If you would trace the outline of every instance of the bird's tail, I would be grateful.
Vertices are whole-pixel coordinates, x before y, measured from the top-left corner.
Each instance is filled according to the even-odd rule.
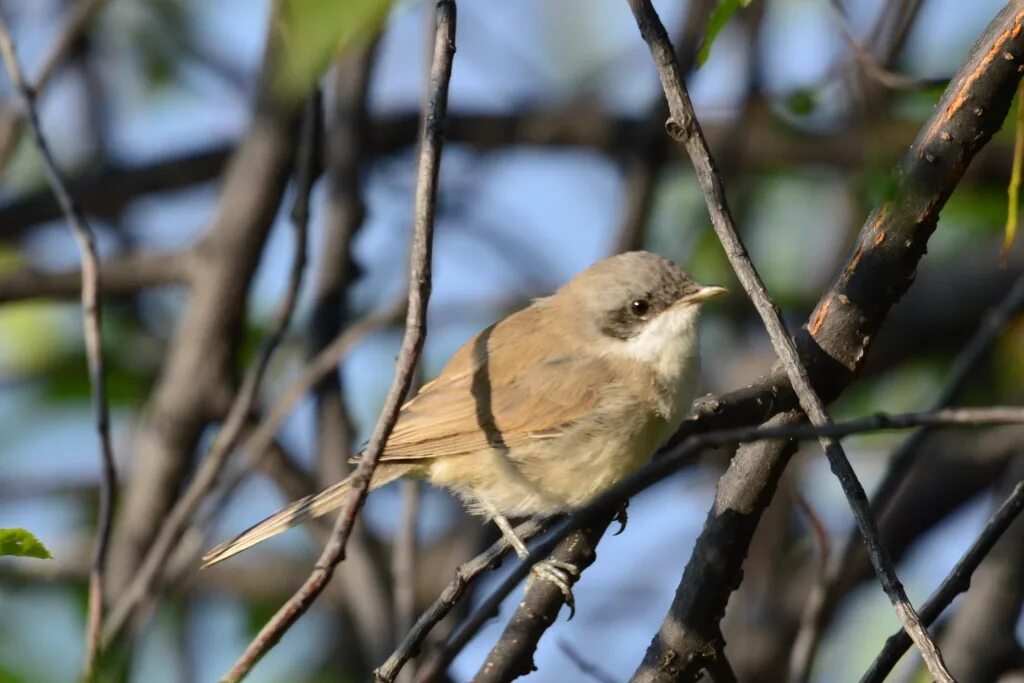
[[[207,568],[233,556],[263,541],[311,519],[317,518],[341,507],[345,502],[350,486],[350,477],[318,493],[310,495],[298,500],[243,532],[234,538],[216,546],[203,556],[201,568]],[[404,475],[411,468],[392,465],[379,467],[374,473],[370,489],[378,488]]]

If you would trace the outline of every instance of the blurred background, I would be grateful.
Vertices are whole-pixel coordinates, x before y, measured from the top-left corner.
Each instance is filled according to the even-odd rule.
[[[108,589],[115,602],[174,499],[202,459],[286,287],[295,243],[288,215],[296,189],[290,173],[299,105],[270,102],[265,54],[273,10],[266,0],[35,0],[0,4],[30,79],[38,78],[63,35],[75,36],[39,95],[42,125],[71,186],[97,232],[105,265],[104,333],[115,449],[122,478]],[[662,93],[648,52],[622,0],[463,0],[460,5],[435,242],[435,279],[421,377],[426,380],[475,332],[611,253],[640,246],[673,258],[702,281],[726,285],[735,294],[705,310],[703,392],[739,389],[768,371],[775,356],[718,245],[690,166],[663,132]],[[823,0],[755,0],[728,20],[689,85],[752,258],[794,329],[802,324],[846,254],[871,207],[886,197],[892,171],[975,39],[1004,3],[993,0],[865,0],[837,5]],[[89,550],[95,534],[99,469],[78,303],[78,257],[6,79],[0,80],[0,526],[29,528],[50,549],[54,559],[0,558],[0,682],[73,681],[82,660]],[[251,418],[254,425],[337,330],[390,306],[403,293],[415,178],[416,128],[433,30],[433,2],[402,0],[384,12],[378,40],[368,19],[324,77],[324,173],[312,190],[309,260],[296,316],[268,372]],[[300,402],[280,431],[271,457],[220,505],[204,509],[194,537],[175,554],[182,568],[130,628],[110,679],[167,682],[216,680],[310,569],[320,547],[316,535],[297,529],[208,572],[195,573],[196,552],[251,525],[287,501],[343,476],[346,453],[367,438],[389,385],[402,332],[394,317],[359,339],[331,378]],[[1020,245],[999,266],[1014,134],[1012,118],[972,165],[944,211],[913,286],[873,345],[867,371],[833,408],[834,417],[925,409],[940,391],[953,357],[1024,269]],[[581,657],[613,680],[627,680],[661,622],[709,507],[728,454],[716,454],[636,497],[625,534],[602,540],[597,561],[576,587],[577,618],[558,621],[542,639],[531,681],[586,680]],[[797,499],[806,498],[838,549],[852,525],[845,499],[816,446],[795,459],[760,527],[724,625],[730,659],[742,681],[778,681],[822,552]],[[364,526],[328,592],[251,674],[250,681],[366,680],[404,632],[394,598],[391,556],[410,500],[409,487],[391,486],[369,497]],[[1000,428],[978,433],[936,433],[882,527],[912,599],[926,598],[974,538],[1021,458],[1022,429]],[[811,678],[823,682],[857,679],[898,621],[862,561],[848,569]],[[415,614],[423,610],[464,562],[495,537],[442,492],[423,490],[416,533]],[[989,633],[1006,666],[962,680],[991,680],[1021,664],[1024,526],[1018,522],[982,569],[1011,572],[997,598],[986,594],[981,576],[941,629],[952,657],[983,624],[956,624],[972,599],[1013,626]],[[1024,317],[1017,316],[970,383],[967,404],[1019,403],[1024,396]],[[706,38],[707,1],[660,1],[656,6],[682,54]],[[519,591],[452,665],[451,680],[471,679],[520,598]],[[901,435],[850,439],[850,456],[869,490]],[[281,38],[298,55],[317,40],[312,29]],[[471,595],[478,601],[504,574],[488,574]],[[317,3],[294,3],[295,12],[309,12],[315,26]],[[910,656],[893,680],[917,667]]]

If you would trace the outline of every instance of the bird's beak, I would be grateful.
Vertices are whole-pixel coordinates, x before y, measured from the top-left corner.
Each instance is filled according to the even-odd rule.
[[[680,299],[678,303],[695,304],[728,292],[725,287],[711,285],[703,287],[696,292]]]

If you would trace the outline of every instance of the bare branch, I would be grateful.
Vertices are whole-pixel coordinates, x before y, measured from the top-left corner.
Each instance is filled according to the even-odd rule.
[[[536,563],[551,554],[563,539],[579,529],[594,528],[600,533],[613,517],[612,512],[624,501],[688,465],[704,449],[743,442],[779,442],[792,439],[819,439],[824,436],[835,438],[882,429],[908,428],[923,425],[949,425],[970,426],[1024,423],[1024,407],[993,407],[989,408],[947,410],[891,415],[880,413],[863,418],[820,426],[792,423],[798,413],[789,413],[776,424],[765,426],[747,426],[690,435],[683,442],[619,483],[557,525],[513,570],[505,580],[483,601],[421,670],[417,680],[423,683],[437,679],[457,653],[466,645]],[[762,468],[763,460],[755,454],[747,458],[762,480],[766,469],[775,474],[768,492],[751,499],[749,505],[761,509],[767,504],[774,483],[782,470],[770,464]],[[554,618],[542,611],[533,617],[549,625]],[[708,666],[694,657],[693,675]],[[591,547],[583,550],[586,555],[593,553]],[[572,553],[573,562],[581,556]],[[770,457],[788,457],[785,453]],[[745,551],[747,545],[736,542]],[[740,495],[751,495],[740,489]],[[719,574],[711,572],[716,581]]]
[[[6,22],[0,16],[0,51],[8,74],[23,104],[34,142],[42,158],[48,182],[61,207],[79,250],[81,263],[81,302],[85,342],[95,423],[100,445],[102,470],[97,535],[90,574],[84,676],[87,680],[93,676],[100,645],[100,635],[104,610],[104,588],[106,563],[117,485],[117,475],[109,424],[109,407],[106,394],[106,383],[101,334],[101,302],[99,275],[99,258],[92,229],[71,198],[42,130],[35,104],[35,90],[25,79]]]
[[[414,626],[416,603],[415,587],[416,569],[417,532],[421,498],[421,481],[414,480],[401,481],[402,499],[401,523],[393,544],[392,559],[392,568],[394,611],[396,643]],[[411,682],[414,671],[410,668],[401,672],[400,679]]]
[[[62,27],[57,38],[46,57],[38,75],[33,82],[31,89],[36,96],[45,89],[53,77],[67,60],[93,20],[106,3],[106,0],[82,0],[71,5],[70,15]],[[21,135],[24,119],[19,112],[3,112],[0,116],[0,169],[5,167]]]
[[[104,636],[105,640],[113,639],[136,605],[145,600],[149,600],[171,553],[186,529],[192,515],[218,476],[227,458],[234,449],[247,426],[268,367],[289,326],[298,301],[306,265],[309,217],[309,198],[315,177],[314,152],[319,139],[320,99],[316,94],[307,103],[301,132],[297,162],[295,198],[290,212],[294,246],[286,289],[269,324],[257,358],[251,365],[203,464],[184,495],[179,498],[164,521],[137,572],[116,605]]]
[[[190,251],[167,253],[133,253],[110,259],[100,264],[99,273],[103,296],[108,297],[134,293],[157,286],[187,282]],[[0,303],[33,298],[70,298],[80,295],[82,274],[79,269],[59,272],[43,272],[31,267],[25,267],[0,275]]]
[[[456,10],[454,0],[439,0],[436,9],[436,31],[429,90],[423,120],[414,213],[414,226],[410,263],[410,283],[406,327],[393,381],[374,432],[351,480],[351,489],[345,505],[338,515],[331,537],[309,578],[296,593],[261,630],[223,680],[240,681],[258,661],[305,612],[328,583],[337,564],[343,560],[345,544],[368,491],[370,481],[412,382],[426,331],[426,311],[431,288],[431,250],[437,192],[437,183],[447,107],[448,89],[455,49]]]
[[[981,533],[921,609],[920,615],[926,625],[933,623],[958,594],[968,591],[972,575],[999,539],[1024,509],[1024,480],[1017,483],[1010,495],[986,524]],[[861,679],[861,683],[881,683],[910,646],[910,639],[903,630],[890,636],[869,669]]]
[[[321,223],[322,241],[311,309],[308,338],[310,355],[320,352],[352,319],[348,296],[351,285],[361,274],[353,255],[353,243],[363,225],[366,213],[363,195],[369,126],[367,103],[376,54],[376,39],[371,44],[339,60],[328,79],[324,153],[325,195],[324,219]],[[353,624],[344,637],[351,653],[345,665],[353,670],[366,671],[388,654],[395,642],[384,562],[372,553],[365,531],[357,523],[347,546],[346,571],[342,574]],[[349,474],[354,436],[344,390],[344,379],[340,370],[326,374],[313,390],[315,404],[316,476],[320,489],[341,480]]]
[[[732,266],[763,320],[774,348],[798,398],[801,407],[815,426],[826,426],[832,424],[823,402],[814,389],[809,372],[802,362],[794,341],[786,328],[778,308],[771,299],[735,229],[721,180],[694,112],[671,43],[650,0],[628,0],[641,34],[650,47],[669,105],[671,116],[666,125],[668,133],[687,148],[710,211],[713,224]],[[921,651],[933,677],[943,683],[953,683],[937,647],[923,627],[880,540],[877,525],[871,513],[864,490],[839,442],[825,436],[821,442],[832,469],[843,488],[883,588],[896,609],[897,614]],[[640,671],[653,667],[661,660],[660,648],[652,647]]]
[[[557,644],[559,648],[581,672],[583,674],[599,683],[614,683],[615,678],[596,664],[590,661],[584,656],[566,640],[560,639]]]
[[[501,538],[488,549],[476,557],[457,568],[453,579],[429,608],[423,613],[392,655],[375,671],[375,683],[392,683],[397,677],[408,660],[417,655],[424,641],[434,627],[447,616],[464,595],[476,577],[486,571],[497,567],[510,548],[505,538]],[[515,528],[517,536],[525,541],[530,539],[544,530],[546,526],[529,520]]]
[[[840,550],[831,557],[825,574],[815,587],[808,599],[791,655],[789,679],[794,682],[807,680],[825,627],[837,607],[841,596],[837,587],[855,564],[855,557],[861,550],[854,542],[855,538],[851,533]],[[1015,313],[1024,306],[1024,276],[1016,281],[1002,301],[987,314],[971,339],[954,360],[944,387],[933,404],[933,410],[951,406],[960,399],[978,367],[983,361]],[[871,497],[871,507],[881,519],[885,520],[894,497],[914,464],[931,430],[926,427],[914,432],[902,443],[889,460],[886,470]]]

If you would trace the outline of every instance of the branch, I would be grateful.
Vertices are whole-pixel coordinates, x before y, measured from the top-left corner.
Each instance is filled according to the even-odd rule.
[[[144,562],[111,611],[104,634],[104,641],[110,641],[123,626],[132,611],[152,589],[156,582],[164,561],[188,527],[193,516],[216,485],[232,451],[227,440],[217,438],[188,487],[179,497],[165,519]],[[352,347],[370,333],[393,321],[400,310],[396,305],[387,310],[368,316],[349,327],[341,333],[310,362],[303,374],[292,383],[268,412],[266,417],[246,438],[242,446],[247,453],[246,467],[223,487],[225,496],[237,486],[249,467],[259,465],[273,444],[276,433],[293,408],[324,375],[336,371],[340,361]]]
[[[1007,498],[987,523],[981,533],[937,589],[922,607],[921,617],[926,625],[932,624],[960,593],[966,592],[970,586],[972,575],[1000,538],[1024,509],[1024,480],[1016,484],[1011,495]],[[861,679],[861,683],[881,683],[910,646],[911,642],[904,631],[898,631],[890,636],[869,669]]]
[[[132,253],[108,260],[99,265],[99,278],[102,283],[102,295],[107,297],[131,294],[154,287],[171,284],[178,284],[187,282],[190,252],[181,251],[168,253]],[[59,272],[43,272],[31,267],[23,267],[0,276],[0,303],[33,298],[70,298],[80,294],[82,274],[79,269]]]
[[[455,49],[456,8],[453,0],[439,0],[436,7],[436,31],[428,97],[423,118],[416,195],[414,205],[414,226],[410,263],[410,282],[406,329],[396,367],[395,376],[373,434],[351,479],[351,488],[345,505],[338,515],[331,537],[309,578],[295,594],[260,631],[225,677],[223,681],[239,681],[306,611],[328,583],[337,564],[344,559],[344,548],[356,518],[368,492],[370,481],[412,382],[415,368],[425,339],[427,305],[431,288],[431,250],[437,192],[437,183],[447,106],[448,88]]]
[[[736,231],[728,206],[723,185],[696,117],[669,39],[650,0],[628,0],[641,34],[650,47],[669,105],[671,117],[666,124],[669,134],[686,147],[704,194],[715,229],[733,268],[764,323],[774,348],[798,398],[801,407],[815,426],[827,426],[832,424],[823,402],[814,389],[809,371],[802,362],[793,339],[786,328],[778,308],[771,299]],[[863,488],[842,447],[835,439],[823,437],[821,444],[847,498],[882,586],[907,630],[922,653],[933,678],[944,683],[953,683],[937,647],[922,625],[883,546]],[[649,650],[638,675],[643,676],[664,661],[665,645],[657,642]],[[659,674],[651,672],[651,679],[660,678]],[[669,619],[677,617],[671,609]]]
[[[94,675],[99,648],[104,608],[104,588],[106,563],[117,485],[117,477],[109,425],[109,407],[106,394],[106,382],[101,335],[101,313],[99,271],[99,259],[92,229],[72,200],[42,130],[35,104],[35,90],[25,79],[6,22],[0,16],[0,51],[8,74],[24,107],[34,142],[42,158],[48,182],[61,208],[78,247],[81,263],[81,305],[83,313],[83,328],[96,430],[100,442],[102,473],[100,483],[100,499],[97,535],[90,574],[84,676],[87,680]]]
[[[295,179],[295,196],[290,213],[294,244],[286,289],[269,324],[256,359],[249,367],[221,428],[210,447],[210,451],[186,492],[177,500],[155,536],[135,575],[116,606],[103,638],[112,640],[136,606],[152,594],[159,583],[168,558],[187,527],[192,515],[203,499],[247,427],[270,362],[289,327],[298,302],[306,266],[309,218],[309,200],[315,176],[314,152],[320,137],[320,98],[316,93],[306,104],[300,136]]]
[[[789,677],[791,681],[806,681],[825,627],[841,600],[839,585],[855,566],[859,548],[850,534],[840,551],[832,556],[822,581],[818,582],[808,599],[792,651]],[[1013,284],[1003,300],[986,315],[971,339],[954,360],[945,386],[933,404],[932,409],[939,409],[952,405],[960,399],[976,371],[1016,312],[1024,306],[1024,275]],[[892,501],[918,456],[923,451],[921,447],[931,432],[929,428],[922,428],[910,435],[900,446],[889,460],[883,477],[871,497],[871,507],[882,520],[889,514]]]
[[[852,170],[889,159],[915,135],[919,125],[903,120],[874,121],[862,135],[852,135],[847,131],[824,132],[793,129],[773,113],[771,102],[754,98],[744,112],[744,144],[737,151],[736,164],[752,172],[769,171],[785,166],[825,165]],[[607,117],[603,112],[553,109],[497,114],[462,110],[449,116],[448,139],[485,152],[517,145],[550,149],[584,147],[616,157],[631,157],[649,122],[643,117]],[[181,152],[148,163],[117,163],[70,177],[70,193],[89,215],[104,217],[116,215],[128,202],[147,194],[181,189],[212,181],[222,174],[232,153],[242,141],[232,140],[195,151]],[[15,240],[40,224],[60,217],[60,209],[45,192],[29,192],[0,206],[0,240]],[[369,159],[406,152],[416,141],[417,114],[410,112],[376,116],[368,123],[364,142]],[[970,177],[997,184],[1003,183],[1012,152],[1011,146],[999,145],[975,164]],[[705,128],[713,149],[725,144],[735,136],[736,122],[711,123]],[[674,145],[664,150],[669,161],[679,156]]]
[[[31,89],[36,97],[43,91],[72,53],[92,21],[106,3],[106,0],[82,0],[71,5],[70,16],[61,29],[57,39],[47,55]],[[10,157],[21,135],[23,125],[25,121],[20,112],[5,112],[0,120],[0,168],[5,168]]]
[[[416,614],[416,583],[418,532],[418,522],[421,512],[421,482],[418,478],[401,481],[401,493],[402,503],[399,527],[393,542],[391,564],[395,641],[400,641],[407,632],[414,626]],[[413,671],[405,670],[403,680],[412,681]]]
[[[262,82],[247,132],[233,153],[224,175],[211,226],[196,243],[190,275],[190,291],[135,437],[133,460],[146,466],[135,468],[125,488],[111,554],[110,581],[120,595],[133,578],[191,472],[199,440],[211,422],[225,419],[237,390],[237,356],[244,331],[249,288],[260,261],[269,232],[276,219],[294,162],[302,103],[274,101],[269,91],[269,68],[278,50],[278,37],[268,30]]]
[[[834,438],[887,429],[902,429],[924,425],[969,426],[1024,423],[1024,407],[993,407],[992,408],[960,409],[891,415],[880,413],[866,417],[822,426],[791,424],[794,412],[768,426],[746,426],[691,435],[658,458],[603,493],[560,523],[518,563],[506,578],[453,633],[445,644],[421,670],[417,680],[424,683],[437,679],[454,657],[496,611],[501,603],[530,571],[532,565],[550,555],[562,541],[575,531],[592,526],[602,528],[608,524],[612,516],[611,512],[631,497],[666,478],[691,463],[705,449],[744,442]],[[554,617],[542,612],[533,617],[551,623]],[[759,461],[755,456],[748,459],[759,472]],[[568,554],[558,559],[569,557],[575,562],[579,554]],[[755,502],[762,507],[768,503],[766,498]]]
[[[322,240],[309,322],[308,343],[311,357],[322,349],[353,320],[348,298],[351,285],[360,274],[360,269],[353,256],[353,241],[363,225],[366,214],[363,193],[367,155],[368,119],[367,102],[377,43],[375,38],[369,45],[338,60],[329,79],[324,147],[325,200],[324,219],[321,224]],[[345,581],[353,625],[344,636],[354,654],[345,665],[352,671],[366,671],[386,656],[395,642],[384,563],[372,553],[365,532],[357,526],[348,542]],[[342,372],[334,371],[324,376],[313,389],[315,408],[315,472],[321,488],[345,478],[349,473],[354,438],[351,419],[346,403]]]
[[[488,570],[496,568],[510,547],[504,538],[500,538],[491,547],[476,557],[461,565],[456,569],[454,578],[408,632],[398,647],[374,673],[376,683],[392,683],[409,660],[418,654],[424,641],[434,627],[447,616],[465,594],[477,576]],[[546,529],[544,525],[533,521],[528,521],[516,527],[516,534],[526,542]]]

